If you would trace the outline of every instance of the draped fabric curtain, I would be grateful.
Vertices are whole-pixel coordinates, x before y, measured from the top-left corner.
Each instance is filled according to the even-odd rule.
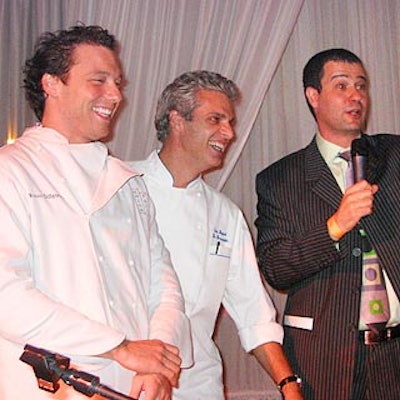
[[[115,127],[115,135],[108,145],[113,153],[125,160],[142,159],[158,145],[153,125],[153,117],[157,98],[164,87],[180,74],[188,70],[205,69],[216,71],[236,81],[242,91],[243,100],[237,111],[238,122],[237,129],[240,134],[227,156],[225,168],[206,177],[217,189],[222,187],[240,154],[249,134],[270,82],[295,24],[303,0],[282,1],[278,0],[13,0],[0,0],[1,14],[0,29],[9,40],[0,45],[2,57],[0,64],[2,80],[0,88],[2,93],[8,93],[7,109],[0,119],[1,134],[5,135],[9,128],[15,134],[34,121],[26,106],[21,89],[21,67],[25,59],[32,51],[34,41],[42,31],[63,28],[82,22],[86,24],[98,24],[108,28],[121,42],[121,57],[128,84],[124,93],[127,100]]]

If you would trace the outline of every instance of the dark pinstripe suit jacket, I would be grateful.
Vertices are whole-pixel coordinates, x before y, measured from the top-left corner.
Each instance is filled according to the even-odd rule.
[[[258,199],[258,216],[256,223],[258,230],[257,253],[261,269],[266,279],[274,288],[288,291],[285,315],[307,317],[314,322],[312,330],[285,327],[285,348],[292,366],[306,380],[304,391],[307,399],[349,399],[354,369],[354,358],[357,342],[360,296],[362,255],[360,250],[362,245],[358,228],[348,233],[340,241],[338,250],[327,233],[326,221],[338,208],[342,195],[336,181],[319,152],[314,138],[307,147],[280,160],[259,173],[256,180]],[[360,224],[366,231],[400,299],[400,136],[383,134],[366,137],[371,151],[367,165],[367,178],[369,182],[378,184],[380,189],[375,196],[373,214],[362,219]]]

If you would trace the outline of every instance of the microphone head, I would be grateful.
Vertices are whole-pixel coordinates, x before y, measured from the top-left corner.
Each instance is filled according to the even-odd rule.
[[[366,156],[368,155],[368,143],[363,136],[361,137],[353,140],[351,146],[351,155],[353,156],[357,155]]]

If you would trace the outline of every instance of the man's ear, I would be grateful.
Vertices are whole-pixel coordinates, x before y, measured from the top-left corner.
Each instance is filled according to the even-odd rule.
[[[41,81],[42,87],[47,96],[57,96],[58,92],[58,88],[60,80],[57,76],[46,73],[42,76]]]
[[[183,127],[184,121],[185,121],[184,117],[181,116],[178,111],[174,110],[171,110],[169,114],[170,133],[173,132],[180,132]]]
[[[313,108],[314,109],[318,106],[319,98],[320,94],[317,89],[314,88],[310,86],[308,86],[305,91],[305,94],[307,99],[309,103]]]

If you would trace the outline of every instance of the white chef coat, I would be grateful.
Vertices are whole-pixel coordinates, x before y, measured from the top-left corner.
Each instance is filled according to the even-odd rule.
[[[129,392],[133,372],[124,369],[114,361],[92,356],[111,350],[126,338],[131,340],[157,338],[179,346],[185,364],[191,365],[191,349],[189,323],[185,315],[180,286],[154,220],[154,208],[142,179],[122,162],[108,155],[107,148],[99,142],[71,146],[65,137],[50,129],[38,126],[29,129],[13,144],[0,148],[0,396],[2,400],[80,399],[88,398],[66,385],[54,395],[38,389],[33,368],[19,360],[26,343],[71,357],[71,366],[99,376],[102,383],[124,393]],[[82,146],[83,155],[89,159],[77,162],[75,157],[79,151],[76,146]],[[96,186],[90,186],[88,176],[99,180]]]
[[[151,197],[155,205],[157,221],[181,283],[186,305],[186,312],[190,319],[194,351],[194,367],[182,371],[178,390],[174,390],[174,399],[185,400],[223,399],[222,367],[219,353],[212,337],[221,302],[235,322],[243,348],[250,351],[260,345],[272,341],[282,343],[283,337],[283,329],[276,321],[276,313],[273,305],[261,282],[252,240],[247,225],[239,208],[225,196],[205,183],[200,177],[189,184],[187,188],[173,188],[173,178],[154,151],[147,160],[130,163],[138,172],[142,172]]]

